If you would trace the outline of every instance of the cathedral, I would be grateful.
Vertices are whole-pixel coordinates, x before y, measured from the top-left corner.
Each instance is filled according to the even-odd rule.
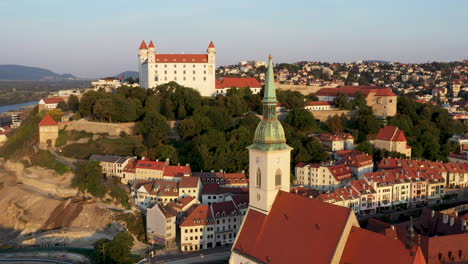
[[[193,88],[199,91],[202,96],[213,96],[216,92],[215,87],[216,83],[215,79],[216,59],[216,48],[211,41],[205,54],[162,54],[158,53],[152,40],[148,45],[143,40],[140,46],[138,55],[139,59],[139,80],[140,87],[147,88],[154,88],[159,85],[173,81],[183,86]]]
[[[254,137],[253,144],[248,147],[249,153],[249,206],[233,245],[229,264],[276,263],[341,263],[345,264],[380,263],[404,263],[421,264],[426,263],[420,247],[414,244],[414,236],[410,236],[410,242],[406,244],[397,239],[360,228],[357,218],[351,209],[290,193],[290,158],[292,148],[287,145],[284,130],[276,115],[276,97],[272,58],[270,54],[268,66],[267,77],[263,101],[263,118],[257,126]]]

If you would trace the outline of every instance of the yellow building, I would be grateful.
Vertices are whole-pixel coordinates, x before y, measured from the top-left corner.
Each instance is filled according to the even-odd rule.
[[[56,139],[58,138],[58,124],[48,113],[39,124],[39,147],[43,149],[47,149],[47,148],[55,146]]]

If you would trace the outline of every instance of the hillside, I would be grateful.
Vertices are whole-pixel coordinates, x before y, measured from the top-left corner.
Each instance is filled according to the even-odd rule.
[[[33,67],[18,65],[0,65],[0,80],[18,80],[29,81],[58,80],[74,80],[79,79],[71,74],[59,74],[49,70],[48,69]]]
[[[126,71],[121,73],[120,73],[114,76],[115,78],[119,78],[119,77],[123,76],[124,78],[125,79],[129,77],[132,77],[134,79],[139,78],[139,73],[136,71]]]

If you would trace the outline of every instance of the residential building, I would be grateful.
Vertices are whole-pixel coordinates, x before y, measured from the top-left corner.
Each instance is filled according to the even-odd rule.
[[[317,111],[323,111],[336,110],[332,102],[326,101],[311,101],[306,103],[304,108],[312,112]]]
[[[94,90],[103,89],[107,91],[111,91],[112,89],[116,89],[122,86],[122,81],[114,77],[107,77],[105,78],[99,79],[91,83],[91,85]]]
[[[49,110],[57,108],[58,103],[62,102],[66,102],[65,101],[62,97],[52,97],[48,98],[44,98],[40,100],[38,104],[39,106],[39,111],[45,110]]]
[[[375,148],[379,149],[383,149],[392,152],[398,152],[403,154],[407,156],[407,157],[411,157],[411,147],[407,144],[407,140],[403,131],[395,126],[386,126],[380,129],[375,139],[375,145],[374,143]]]
[[[189,216],[184,220],[180,226],[180,234],[181,238],[180,245],[182,252],[190,251],[194,251],[198,250],[211,248],[215,247],[215,222],[212,213],[212,211],[209,205],[200,205],[193,209]]]
[[[358,152],[351,152],[351,153],[343,155],[339,161],[337,162],[339,163],[343,163],[348,165],[351,169],[354,175],[357,179],[361,179],[362,178],[364,174],[368,173],[373,172],[374,168],[373,157],[367,154],[368,153]]]
[[[90,156],[90,160],[98,161],[102,168],[102,172],[103,174],[106,178],[115,177],[122,179],[124,174],[124,169],[127,165],[130,162],[136,159],[136,157],[125,157],[109,155],[103,155],[93,154]]]
[[[212,41],[210,42],[206,54],[163,54],[156,52],[156,48],[152,40],[148,47],[144,41],[140,45],[138,56],[139,58],[139,74],[140,86],[144,88],[155,88],[159,85],[173,81],[183,86],[193,88],[200,92],[201,96],[212,96],[216,93],[215,84],[216,54],[216,49]]]
[[[153,244],[154,243],[166,245],[171,242],[175,241],[176,235],[176,219],[177,213],[174,209],[169,206],[166,206],[161,203],[156,203],[151,207],[146,210],[146,230],[148,241]]]
[[[319,190],[320,191],[324,192],[337,189],[343,187],[347,183],[353,179],[353,173],[350,167],[346,164],[332,165],[331,163],[323,164],[308,164],[300,163],[296,165],[295,183]]]

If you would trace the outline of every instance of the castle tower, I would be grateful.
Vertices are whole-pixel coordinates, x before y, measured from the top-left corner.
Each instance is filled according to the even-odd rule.
[[[208,63],[213,64],[217,63],[216,62],[216,49],[214,44],[212,40],[209,45],[207,50],[208,58]]]
[[[147,87],[152,88],[156,87],[156,61],[155,46],[153,42],[154,41],[150,41],[148,48],[147,55],[147,63],[145,71],[147,74],[147,81],[148,79]]]
[[[147,87],[147,67],[146,62],[147,64],[148,49],[146,44],[144,40],[143,40],[139,48],[138,56],[139,60],[139,83],[141,87]]]
[[[270,54],[267,73],[267,77],[263,101],[263,119],[257,126],[254,137],[253,144],[248,147],[249,153],[249,173],[250,177],[249,186],[249,207],[262,213],[268,214],[279,190],[289,192],[290,188],[290,153],[292,148],[286,144],[286,140],[284,130],[277,117],[276,109],[277,103],[275,88],[272,58]]]

